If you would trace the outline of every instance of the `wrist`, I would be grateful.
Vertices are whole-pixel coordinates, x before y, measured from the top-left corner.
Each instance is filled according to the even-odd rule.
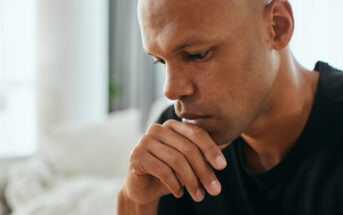
[[[157,215],[157,211],[159,199],[153,201],[149,203],[142,204],[138,203],[128,197],[126,190],[124,185],[120,190],[118,194],[118,215]]]

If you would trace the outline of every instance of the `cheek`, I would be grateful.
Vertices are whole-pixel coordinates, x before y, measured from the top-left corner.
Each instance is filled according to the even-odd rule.
[[[239,45],[231,46],[232,50],[227,47],[222,48],[210,62],[200,65],[196,68],[192,68],[194,72],[194,79],[198,88],[199,93],[206,102],[210,102],[222,107],[221,109],[230,110],[237,113],[253,111],[252,109],[257,108],[259,104],[271,86],[274,78],[270,75],[270,67],[264,62],[268,62],[264,49],[255,42],[250,42],[239,47],[245,47],[238,49]]]
[[[219,106],[223,114],[229,117],[245,118],[245,114],[249,118],[257,112],[261,103],[272,85],[272,79],[269,73],[269,67],[264,64],[265,60],[263,54],[259,55],[257,50],[251,50],[242,55],[236,56],[236,58],[231,58],[213,63],[209,66],[207,72],[203,76],[202,85],[198,88],[207,90],[202,93],[208,96],[207,100]]]
[[[212,102],[214,104],[218,104],[217,100],[219,100],[222,98],[223,92],[227,92],[228,89],[231,84],[229,80],[227,80],[223,71],[223,69],[213,63],[205,68],[197,75],[196,80],[199,92],[202,98],[208,102]]]

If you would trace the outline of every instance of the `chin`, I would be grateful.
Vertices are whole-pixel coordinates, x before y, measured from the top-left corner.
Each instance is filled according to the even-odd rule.
[[[214,141],[216,144],[217,145],[219,146],[231,143],[241,135],[228,135],[227,133],[225,134],[215,133],[215,132],[213,133],[209,133],[211,137]]]

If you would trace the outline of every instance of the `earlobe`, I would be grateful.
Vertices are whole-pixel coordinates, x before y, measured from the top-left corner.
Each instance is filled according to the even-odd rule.
[[[288,1],[284,0],[277,0],[268,5],[270,8],[272,16],[272,30],[273,32],[272,45],[274,49],[279,50],[283,49],[283,48],[287,47],[292,37],[294,29],[294,21],[293,14],[291,6]]]

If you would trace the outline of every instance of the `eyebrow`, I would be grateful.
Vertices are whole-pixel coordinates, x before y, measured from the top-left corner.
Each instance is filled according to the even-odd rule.
[[[196,40],[192,39],[187,39],[189,40],[185,40],[185,42],[173,49],[173,52],[177,52],[181,50],[186,48],[187,47],[196,45],[206,43],[212,43],[216,40],[207,41],[200,39]],[[152,54],[146,51],[146,53],[152,56],[153,56]]]
[[[202,40],[185,40],[187,41],[182,44],[178,46],[174,49],[173,48],[173,52],[177,52],[187,47],[199,44],[206,43],[206,41]]]

